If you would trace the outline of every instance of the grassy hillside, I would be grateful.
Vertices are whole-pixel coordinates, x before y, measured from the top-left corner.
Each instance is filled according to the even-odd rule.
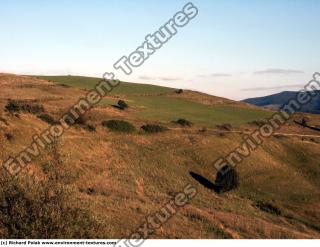
[[[193,98],[202,96],[193,92],[180,95],[169,94],[151,96],[121,95],[130,105],[129,109],[122,111],[111,106],[119,97],[112,96],[105,99],[104,103],[94,108],[87,114],[85,123],[73,126],[41,153],[40,157],[32,161],[23,171],[33,171],[41,186],[35,187],[26,186],[22,178],[5,181],[6,175],[0,172],[0,210],[6,210],[5,199],[12,198],[14,210],[9,212],[15,217],[9,219],[4,213],[0,214],[0,237],[11,237],[22,236],[71,238],[75,236],[116,239],[126,237],[145,221],[147,216],[155,213],[189,183],[196,187],[198,193],[186,206],[179,208],[178,213],[153,234],[152,238],[320,238],[320,232],[320,189],[320,165],[318,157],[320,139],[317,131],[307,130],[290,122],[280,130],[297,136],[275,135],[266,140],[251,156],[236,167],[240,177],[240,187],[228,193],[218,194],[208,186],[191,176],[191,172],[202,176],[210,183],[214,183],[217,173],[211,162],[222,156],[226,155],[243,141],[245,131],[255,131],[256,125],[241,124],[270,113],[239,105],[228,105],[229,101],[207,96],[203,99]],[[0,74],[0,162],[14,156],[33,142],[33,136],[51,126],[35,113],[25,112],[15,113],[4,111],[9,98],[43,106],[44,112],[57,120],[85,91],[76,87],[64,87],[34,78]],[[102,122],[111,119],[122,119],[134,125],[137,129],[131,133],[116,133],[103,126]],[[143,132],[140,127],[149,122],[158,123],[170,129],[166,132],[153,134]],[[170,122],[181,116],[193,120],[196,124],[189,128],[180,128]],[[219,131],[214,125],[220,122],[238,123],[238,132]],[[312,124],[319,122],[319,117],[309,115]],[[203,124],[210,126],[206,131],[199,131]],[[23,227],[13,235],[16,224]],[[201,102],[221,102],[215,106]],[[310,134],[314,137],[302,137],[298,134]]]
[[[170,93],[175,91],[171,88],[153,85],[133,83],[121,82],[121,86],[114,89],[110,94],[126,94],[124,95],[133,94],[153,94]],[[99,78],[88,77],[76,76],[36,76],[38,78],[51,81],[55,83],[67,85],[67,86],[76,87],[84,89],[91,89],[97,84],[98,84],[101,79]]]
[[[121,82],[120,86],[114,89],[110,95],[120,95],[121,99],[125,99],[131,107],[135,108],[134,112],[130,113],[131,115],[142,119],[166,122],[170,122],[179,118],[185,118],[197,124],[212,127],[218,124],[225,123],[229,123],[235,126],[238,126],[258,119],[265,118],[270,115],[269,111],[259,109],[243,108],[241,104],[227,105],[220,104],[215,106],[206,105],[198,102],[203,96],[199,94],[196,101],[185,98],[174,93],[174,89],[170,88],[152,85]],[[51,81],[58,84],[62,84],[79,88],[91,89],[100,79],[94,78],[74,76],[36,76],[39,78]],[[115,105],[120,98],[111,98],[107,96],[102,103],[104,105]],[[214,99],[216,97],[210,96]]]
[[[162,96],[155,96],[151,97],[130,97],[134,105],[141,106],[144,108],[134,115],[151,120],[169,121],[176,120],[179,118],[187,119],[195,123],[213,127],[214,125],[224,123],[229,123],[236,126],[261,118],[267,117],[270,113],[266,111],[247,109],[229,106],[219,106],[211,107],[199,103],[188,101],[182,99]]]

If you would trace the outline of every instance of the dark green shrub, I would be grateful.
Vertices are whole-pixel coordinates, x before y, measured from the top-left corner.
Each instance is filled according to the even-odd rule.
[[[167,128],[159,125],[146,124],[148,125],[144,125],[140,128],[143,130],[148,133],[158,133],[163,132],[168,130]]]
[[[54,125],[59,124],[59,121],[57,121],[52,117],[49,115],[45,113],[38,115],[37,117],[43,121],[51,125]]]
[[[215,126],[218,128],[218,129],[226,131],[230,131],[232,129],[232,125],[227,123],[224,124],[218,125]]]
[[[57,84],[60,86],[66,88],[71,88],[71,86],[64,84]]]
[[[36,114],[44,112],[44,109],[42,105],[34,104],[24,104],[26,105],[22,105],[22,110],[29,113]]]
[[[190,127],[194,124],[193,123],[185,119],[179,119],[174,123],[176,123],[184,127]]]
[[[5,105],[5,110],[12,113],[17,112],[25,112],[35,114],[43,113],[44,111],[44,110],[43,106],[32,102],[21,101],[13,100],[8,100],[8,102],[6,106]]]
[[[75,120],[75,124],[80,125],[85,125],[87,121],[87,119],[82,115],[80,116],[76,119]]]
[[[64,119],[65,123],[69,125],[70,126],[74,125],[76,120],[75,119],[71,113],[67,113],[66,116],[65,118],[64,116]]]
[[[122,120],[111,120],[107,121],[103,121],[102,124],[103,126],[108,128],[109,129],[113,131],[122,132],[128,133],[133,132],[136,130],[134,126],[130,123]]]
[[[233,239],[233,236],[231,235],[227,232],[218,226],[212,225],[210,225],[207,230],[208,232],[212,232],[216,238],[221,239]]]
[[[303,117],[301,121],[301,125],[304,127],[306,127],[308,124],[308,119],[304,117]]]
[[[235,189],[239,187],[239,176],[236,170],[232,167],[228,165],[226,165],[219,170],[216,177],[215,184],[217,188],[217,192],[220,193],[222,193],[230,191]]]
[[[96,131],[96,127],[92,125],[88,124],[87,124],[83,126],[83,130],[84,129],[91,132],[95,132]]]
[[[20,106],[18,102],[13,100],[9,100],[5,107],[5,110],[9,112],[19,112],[20,110]]]
[[[86,193],[89,195],[93,195],[97,193],[95,189],[93,188],[87,188]]]
[[[90,124],[87,124],[87,118],[83,115],[82,115],[75,119],[71,113],[69,113],[67,117],[63,120],[70,126],[75,125],[73,126],[79,127],[91,132],[95,132],[96,131],[96,127]]]
[[[5,136],[8,141],[10,141],[14,138],[12,134],[8,133],[6,133]]]
[[[175,92],[177,94],[182,94],[183,92],[183,90],[181,89],[176,89]]]
[[[221,132],[215,134],[219,137],[225,137],[227,135],[225,133]]]

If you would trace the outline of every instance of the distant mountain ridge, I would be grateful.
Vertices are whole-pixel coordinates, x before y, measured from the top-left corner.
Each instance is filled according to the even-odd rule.
[[[274,94],[267,96],[262,97],[250,98],[243,100],[242,102],[248,103],[253,105],[271,109],[278,110],[279,110],[281,106],[288,102],[291,99],[295,98],[298,92],[294,91],[285,91],[280,93]],[[320,91],[318,90],[319,91],[314,91],[318,94],[316,96],[312,98],[311,102],[302,107],[300,111],[303,112],[316,114],[320,114]]]

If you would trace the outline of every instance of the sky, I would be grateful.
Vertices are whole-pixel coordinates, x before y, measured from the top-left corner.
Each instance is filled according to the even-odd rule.
[[[320,72],[320,22],[319,18],[320,8],[320,0],[195,0],[191,2],[198,8],[198,15],[185,26],[179,29],[177,34],[158,50],[129,76],[117,71],[116,77],[124,81],[147,83],[196,90],[223,97],[239,100],[251,97],[262,96],[288,90],[298,90],[311,79],[314,72]],[[146,35],[154,33],[180,10],[188,1],[108,0],[54,0],[0,0],[0,72],[36,75],[77,75],[101,77],[103,73],[113,71],[113,64],[123,56],[127,56],[143,43]]]

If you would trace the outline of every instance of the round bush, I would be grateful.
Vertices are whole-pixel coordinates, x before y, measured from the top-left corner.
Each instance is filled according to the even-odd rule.
[[[123,109],[123,110],[127,108],[128,108],[128,104],[123,100],[119,100],[118,103],[119,108]]]
[[[135,127],[130,123],[122,120],[108,120],[110,121],[106,121],[102,122],[102,125],[113,131],[129,133],[135,131]]]
[[[144,125],[140,128],[143,130],[148,133],[156,133],[163,132],[168,130],[167,128],[159,125],[155,125],[147,124],[148,125]]]
[[[230,191],[235,189],[239,187],[239,176],[236,170],[232,167],[228,165],[227,165],[223,167],[218,171],[215,183],[217,187],[217,191],[218,193],[222,193]]]
[[[191,127],[192,126],[192,122],[189,121],[185,119],[179,119],[175,122],[178,124],[184,127]]]

